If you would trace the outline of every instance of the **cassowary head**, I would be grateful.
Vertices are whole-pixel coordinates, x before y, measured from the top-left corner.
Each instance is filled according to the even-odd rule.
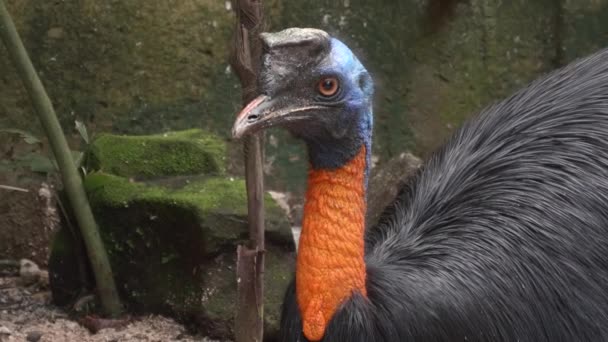
[[[263,63],[259,78],[259,87],[262,94],[245,107],[238,116],[233,129],[233,136],[237,138],[249,133],[273,126],[280,126],[286,128],[295,136],[304,140],[308,146],[310,160],[313,168],[337,168],[349,160],[365,145],[370,151],[372,128],[372,106],[373,84],[371,77],[350,49],[340,41],[331,37],[324,30],[292,28],[276,33],[263,33],[261,37],[264,47]]]
[[[311,341],[321,341],[332,318],[343,303],[355,293],[365,296],[366,272],[364,258],[364,220],[366,208],[365,197],[371,152],[373,86],[371,77],[349,48],[322,30],[294,28],[261,36],[264,46],[263,64],[259,76],[260,95],[245,107],[237,117],[232,134],[237,137],[272,126],[282,126],[307,144],[311,169],[308,175],[307,189],[296,270],[296,294],[302,328],[294,328],[296,336],[302,333]],[[332,257],[327,257],[327,251],[332,251]]]

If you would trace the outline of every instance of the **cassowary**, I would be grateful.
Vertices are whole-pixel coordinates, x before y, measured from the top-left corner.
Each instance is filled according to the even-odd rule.
[[[284,298],[280,341],[608,341],[608,49],[575,62],[540,79],[505,100],[486,109],[463,125],[425,164],[375,227],[364,227],[372,135],[372,78],[348,47],[323,31],[314,29],[288,29],[282,32],[262,34],[265,49],[259,83],[262,95],[245,107],[236,119],[232,135],[237,137],[269,127],[281,126],[306,142],[310,165],[295,280]]]

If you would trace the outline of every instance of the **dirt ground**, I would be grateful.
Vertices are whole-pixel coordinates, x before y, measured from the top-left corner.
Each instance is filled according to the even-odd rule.
[[[103,329],[94,334],[88,329],[90,325],[85,323],[84,318],[77,321],[61,310],[50,304],[50,293],[44,280],[27,280],[28,277],[9,275],[0,276],[0,342],[16,341],[39,342],[112,342],[134,341],[157,342],[173,341],[188,342],[193,341],[214,342],[201,336],[193,336],[187,333],[183,326],[168,318],[157,316],[136,317],[129,320],[122,320],[116,327]]]
[[[48,274],[44,269],[47,264],[50,242],[58,226],[59,215],[53,186],[43,182],[33,182],[28,184],[19,185],[19,190],[0,188],[0,342],[14,341],[41,342],[89,342],[156,341],[160,342],[171,341],[194,341],[213,342],[202,336],[194,336],[189,334],[184,326],[171,319],[159,316],[134,317],[128,320],[117,321],[112,324],[105,323],[114,327],[102,329],[95,333],[91,332],[91,322],[100,322],[95,318],[74,317],[51,304],[51,295],[48,285]],[[0,185],[13,184],[18,182],[6,182],[4,178]],[[24,269],[24,263],[31,266]]]
[[[17,259],[26,258],[32,260],[42,267],[46,266],[49,254],[50,241],[58,226],[59,221],[53,187],[45,182],[12,189],[6,189],[0,188],[0,259]]]

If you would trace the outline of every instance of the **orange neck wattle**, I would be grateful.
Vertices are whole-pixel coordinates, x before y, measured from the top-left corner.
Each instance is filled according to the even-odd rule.
[[[297,259],[296,278],[296,294],[302,318],[304,336],[311,341],[318,341],[322,339],[328,323],[341,304],[355,292],[359,292],[366,297],[366,270],[364,260],[364,227],[366,208],[365,174],[366,170],[366,148],[362,147],[358,154],[344,166],[331,170],[309,170],[308,187],[306,194],[303,219]]]

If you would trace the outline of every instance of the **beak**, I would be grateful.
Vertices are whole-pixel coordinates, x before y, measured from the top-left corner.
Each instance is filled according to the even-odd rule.
[[[232,134],[233,138],[238,139],[248,134],[251,134],[263,129],[289,122],[306,119],[311,117],[311,110],[322,109],[325,107],[315,105],[311,106],[305,106],[297,107],[281,104],[276,100],[264,95],[260,95],[252,101],[238,114],[232,129]]]

